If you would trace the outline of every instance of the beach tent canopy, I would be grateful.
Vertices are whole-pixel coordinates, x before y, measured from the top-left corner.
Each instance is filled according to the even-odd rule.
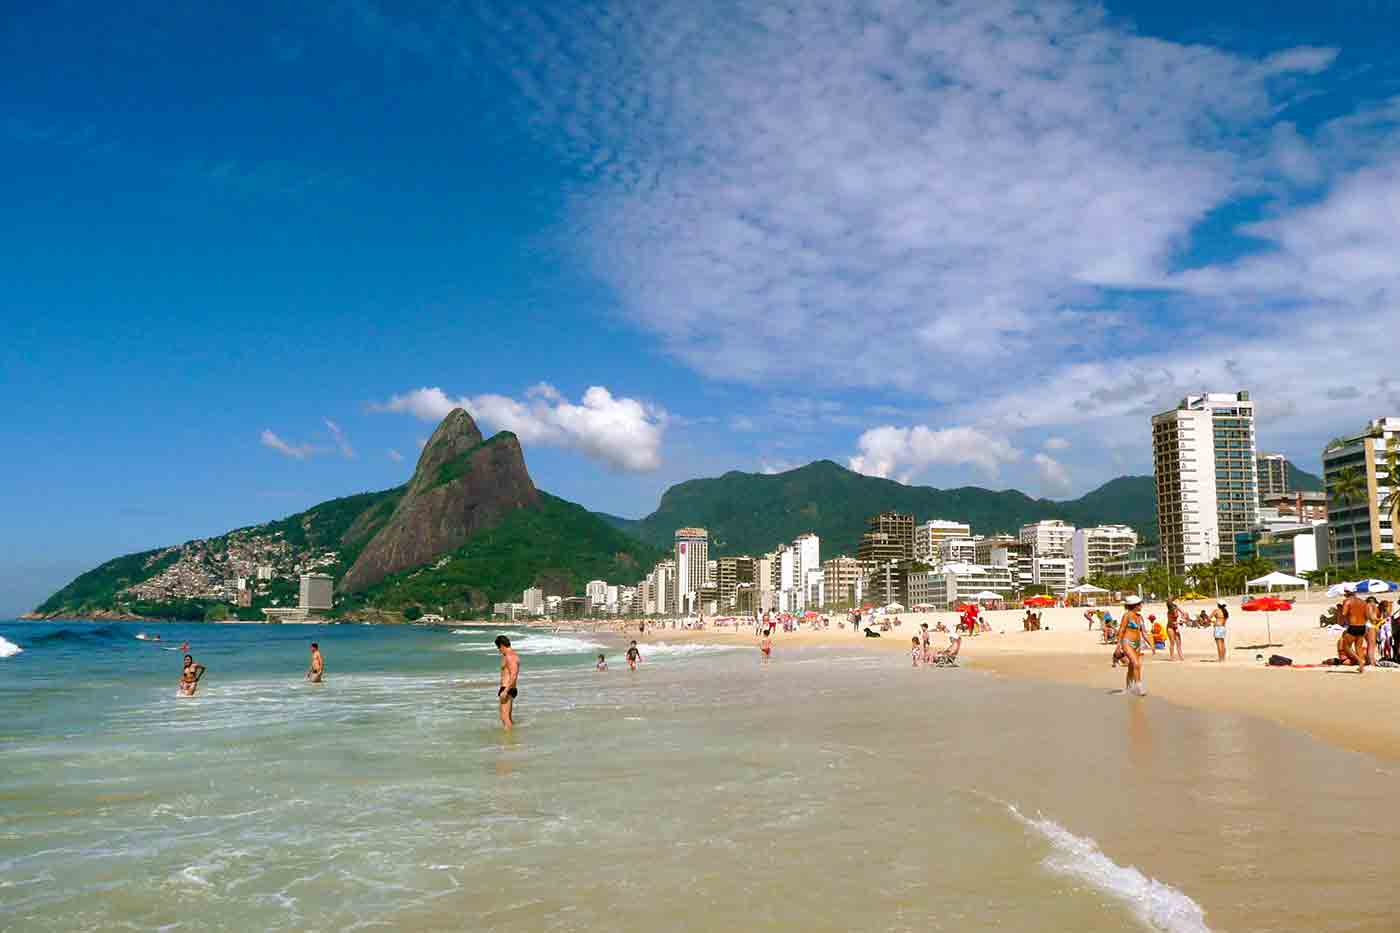
[[[977,601],[990,600],[999,600],[1005,598],[1003,594],[990,591],[984,591],[974,594],[972,598]]]
[[[1264,587],[1271,591],[1275,586],[1284,587],[1307,587],[1307,580],[1278,571],[1274,571],[1264,576],[1247,582],[1247,588]]]
[[[1068,590],[1069,593],[1082,594],[1104,594],[1110,592],[1107,590],[1088,583],[1084,583]]]
[[[897,602],[893,602],[888,604],[884,607],[887,610],[903,611],[905,607]]]

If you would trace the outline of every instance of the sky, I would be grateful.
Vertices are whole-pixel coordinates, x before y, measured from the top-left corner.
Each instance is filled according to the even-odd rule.
[[[283,516],[328,498],[402,483],[437,419],[461,404],[489,431],[515,430],[538,486],[597,510],[641,517],[671,483],[732,470],[780,471],[821,457],[904,482],[1013,488],[1057,498],[1079,495],[1120,474],[1151,472],[1149,417],[1189,393],[1250,389],[1258,407],[1258,443],[1316,472],[1325,440],[1400,409],[1400,383],[1387,364],[1400,310],[1400,3],[1377,0],[1333,4],[968,2],[504,2],[58,3],[11,6],[0,19],[0,320],[0,515],[0,616],[29,608],[77,573],[107,558]]]

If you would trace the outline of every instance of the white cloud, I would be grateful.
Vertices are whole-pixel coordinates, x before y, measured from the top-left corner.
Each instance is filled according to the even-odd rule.
[[[742,432],[755,432],[759,429],[757,423],[750,417],[741,414],[733,416],[729,422],[731,430]]]
[[[1072,487],[1071,481],[1068,471],[1064,465],[1045,453],[1039,452],[1032,457],[1032,461],[1036,468],[1041,481],[1043,491],[1050,495],[1066,495]]]
[[[355,458],[355,453],[344,432],[336,422],[328,418],[322,419],[334,439],[337,448],[343,457],[350,459]]]
[[[995,475],[1000,465],[1018,460],[1021,453],[1005,439],[992,436],[972,427],[956,427],[937,430],[921,425],[909,429],[886,425],[868,430],[858,439],[859,454],[850,458],[848,464],[851,470],[881,477],[895,477],[901,482],[907,482],[927,467],[937,464],[950,465],[972,465],[991,475]]]
[[[375,410],[409,413],[423,420],[438,421],[456,407],[464,408],[474,419],[516,434],[524,445],[543,444],[573,449],[611,468],[628,471],[651,471],[661,466],[660,446],[667,418],[663,410],[638,400],[615,396],[604,386],[589,387],[578,404],[565,400],[555,387],[541,382],[526,392],[524,401],[493,393],[453,398],[437,387],[424,387],[391,397],[387,402],[372,406]]]
[[[773,475],[790,471],[797,468],[798,465],[788,460],[781,460],[771,461],[764,459],[759,463],[759,472],[766,475]]]
[[[1070,441],[1065,438],[1057,436],[1051,436],[1045,440],[1043,445],[1046,450],[1067,450],[1072,446]]]
[[[402,454],[397,449],[388,449],[386,453],[389,459],[394,462],[402,462],[404,458]]]
[[[309,444],[294,445],[284,440],[269,429],[264,429],[260,436],[260,442],[263,446],[273,449],[286,456],[299,460],[303,460],[316,453],[320,452],[319,449]]]

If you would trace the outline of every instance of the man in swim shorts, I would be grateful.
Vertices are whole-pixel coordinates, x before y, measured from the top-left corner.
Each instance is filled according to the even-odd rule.
[[[1354,586],[1348,585],[1345,599],[1341,607],[1341,620],[1345,627],[1341,642],[1341,650],[1344,656],[1355,661],[1358,668],[1358,673],[1363,674],[1367,658],[1367,638],[1369,613],[1366,605],[1355,592]]]
[[[324,670],[324,660],[319,648],[318,644],[313,642],[310,646],[310,665],[304,678],[312,683],[321,683]]]
[[[630,670],[636,671],[641,659],[639,650],[637,646],[637,643],[634,639],[631,643],[626,653],[626,660]]]
[[[513,728],[513,704],[518,696],[519,659],[512,647],[508,636],[498,635],[495,640],[495,645],[502,657],[500,686],[498,690],[498,698],[500,709],[500,720],[504,728],[508,731]]]

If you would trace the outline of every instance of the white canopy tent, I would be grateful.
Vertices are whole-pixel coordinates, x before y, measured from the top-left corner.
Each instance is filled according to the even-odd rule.
[[[986,590],[975,594],[970,598],[979,602],[987,600],[1005,600],[1007,597],[1003,594]]]
[[[1246,585],[1247,589],[1259,587],[1264,587],[1271,592],[1275,587],[1282,588],[1296,588],[1301,587],[1308,591],[1308,583],[1304,579],[1278,571],[1274,571],[1262,577],[1248,581]]]
[[[1084,595],[1101,594],[1105,594],[1110,591],[1093,585],[1088,583],[1084,583],[1070,589],[1066,592]]]

